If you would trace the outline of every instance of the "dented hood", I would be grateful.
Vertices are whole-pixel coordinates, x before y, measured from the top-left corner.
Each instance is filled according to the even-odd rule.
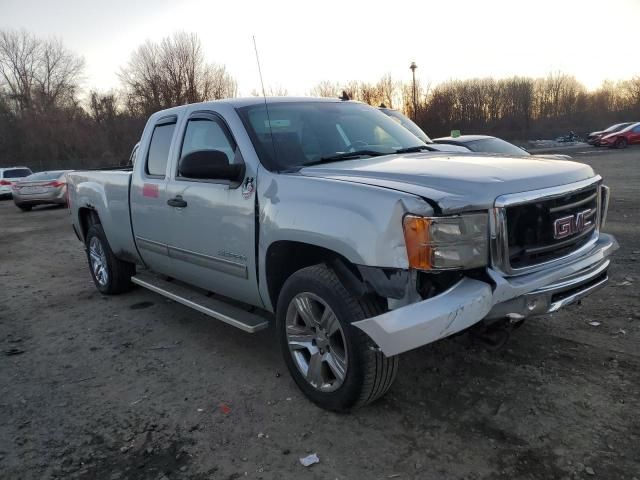
[[[305,167],[298,173],[308,176],[317,176],[337,180],[354,182],[394,189],[417,195],[436,202],[444,213],[491,208],[496,197],[504,194],[528,191],[567,184],[594,177],[594,171],[587,165],[575,162],[535,157],[514,157],[491,154],[454,154],[447,152],[429,152],[401,155],[387,155],[380,157],[358,159]]]

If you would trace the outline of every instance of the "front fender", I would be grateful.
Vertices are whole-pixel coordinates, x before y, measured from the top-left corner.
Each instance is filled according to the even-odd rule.
[[[387,268],[408,269],[408,261],[402,227],[403,216],[408,212],[420,215],[433,215],[433,210],[422,198],[394,190],[342,181],[308,177],[294,174],[276,174],[263,170],[259,173],[258,190],[260,227],[258,249],[261,289],[266,289],[266,253],[270,245],[278,241],[294,241],[325,248],[338,254],[354,264]],[[263,294],[261,298],[265,299],[269,296]]]

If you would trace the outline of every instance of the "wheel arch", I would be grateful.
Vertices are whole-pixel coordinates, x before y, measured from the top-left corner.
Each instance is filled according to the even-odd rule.
[[[338,276],[343,283],[359,292],[364,293],[365,287],[362,277],[356,265],[339,253],[324,247],[304,242],[287,240],[278,240],[269,245],[265,255],[265,274],[268,297],[274,312],[276,310],[278,297],[285,282],[293,273],[304,268],[321,263],[327,264]]]
[[[90,227],[92,225],[101,223],[99,215],[97,211],[93,208],[87,206],[78,208],[78,221],[81,229],[82,241],[85,241],[88,230]]]

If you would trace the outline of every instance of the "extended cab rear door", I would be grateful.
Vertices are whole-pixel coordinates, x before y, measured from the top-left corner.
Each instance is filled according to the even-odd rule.
[[[136,245],[143,260],[150,269],[163,274],[171,275],[171,262],[169,257],[168,248],[172,229],[171,220],[173,211],[167,204],[167,186],[170,155],[172,151],[176,130],[177,116],[173,115],[158,119],[146,130],[137,154],[131,186],[130,195],[131,216]]]
[[[257,286],[256,267],[255,167],[246,163],[244,177],[233,181],[216,178],[188,178],[182,175],[179,167],[180,159],[190,152],[208,150],[223,152],[230,164],[245,164],[242,153],[226,120],[211,106],[204,110],[192,110],[181,124],[177,143],[180,147],[179,151],[171,153],[174,160],[167,189],[169,199],[175,199],[170,222],[172,234],[169,243],[169,254],[173,262],[172,267],[174,277],[204,289],[255,305],[262,305]]]

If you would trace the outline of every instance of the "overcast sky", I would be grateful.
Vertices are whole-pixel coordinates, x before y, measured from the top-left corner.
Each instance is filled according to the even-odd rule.
[[[347,81],[353,79],[373,82],[388,71],[396,79],[409,81],[411,60],[418,64],[417,76],[420,80],[434,84],[447,79],[489,76],[502,77],[517,75],[543,76],[557,70],[574,75],[589,88],[595,88],[605,79],[620,79],[640,75],[640,0],[539,0],[533,1],[471,0],[423,1],[387,0],[383,2],[368,0],[219,1],[211,0],[55,0],[0,0],[0,29],[25,29],[39,36],[56,36],[86,59],[85,87],[106,90],[119,87],[116,73],[137,46],[147,39],[158,40],[178,30],[198,33],[203,42],[208,60],[225,65],[238,82],[241,96],[260,86],[251,36],[256,35],[266,87],[285,87],[291,95],[304,95],[321,80]]]

